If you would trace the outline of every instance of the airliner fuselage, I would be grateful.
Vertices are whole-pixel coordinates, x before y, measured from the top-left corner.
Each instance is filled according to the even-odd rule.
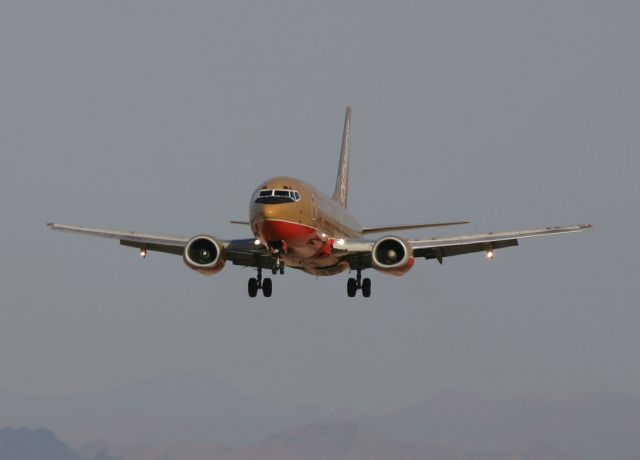
[[[280,258],[285,265],[316,275],[332,275],[348,269],[350,264],[334,255],[333,246],[348,238],[358,238],[362,236],[362,227],[354,217],[334,200],[307,183],[290,177],[276,177],[263,182],[252,195],[250,206],[250,226],[258,242],[268,248],[271,254]]]

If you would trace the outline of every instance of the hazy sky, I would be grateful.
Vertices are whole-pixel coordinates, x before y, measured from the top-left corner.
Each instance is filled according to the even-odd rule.
[[[595,390],[637,393],[640,376],[639,250],[640,96],[638,1],[321,1],[59,1],[3,0],[0,4],[0,293],[0,388],[55,396],[77,391],[98,392],[150,376],[188,370],[205,370],[248,393],[277,402],[374,411],[397,407],[452,387],[494,394],[576,395]],[[522,241],[520,248],[500,250],[492,263],[475,254],[446,260],[444,266],[422,261],[403,279],[373,273],[373,298],[346,298],[346,274],[324,279],[291,272],[274,280],[274,297],[249,300],[245,289],[251,270],[228,266],[219,276],[208,278],[187,270],[179,257],[152,253],[145,261],[116,242],[53,233],[44,226],[49,221],[185,235],[207,232],[224,238],[248,236],[247,229],[227,222],[247,218],[249,195],[261,180],[280,174],[293,175],[331,192],[335,176],[344,108],[353,105],[350,207],[364,226],[468,218],[472,225],[439,233],[526,229],[550,225],[593,223],[596,229],[587,233]]]

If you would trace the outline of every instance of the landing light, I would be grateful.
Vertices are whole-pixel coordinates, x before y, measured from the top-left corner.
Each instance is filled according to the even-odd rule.
[[[258,239],[257,238],[254,242],[254,246],[255,245],[257,246],[261,244],[261,241]]]
[[[341,238],[342,239],[339,239],[335,242],[339,245],[343,245],[345,242],[345,240]]]
[[[141,258],[146,258],[147,254],[147,249],[143,247],[144,248],[140,248],[140,253],[139,253]]]
[[[495,253],[493,249],[488,249],[487,251],[486,249],[485,255],[487,259],[493,259],[495,257]]]

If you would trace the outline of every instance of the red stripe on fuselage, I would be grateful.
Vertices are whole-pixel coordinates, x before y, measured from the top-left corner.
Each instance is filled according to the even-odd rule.
[[[280,220],[263,220],[254,223],[254,228],[257,232],[257,237],[263,241],[284,241],[290,246],[294,247],[307,245],[311,243],[319,237],[319,233],[317,229],[303,224],[296,223]]]

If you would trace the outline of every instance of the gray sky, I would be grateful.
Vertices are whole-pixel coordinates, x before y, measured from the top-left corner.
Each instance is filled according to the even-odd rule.
[[[637,234],[639,226],[640,121],[639,3],[631,1],[453,2],[292,1],[49,1],[10,0],[0,3],[0,210],[3,216],[0,243],[0,388],[55,396],[77,391],[98,392],[145,377],[185,370],[210,370],[216,377],[254,395],[277,402],[374,411],[398,407],[451,387],[496,394],[575,395],[595,390],[637,392],[640,379]],[[350,208],[365,226],[468,218],[472,225],[445,233],[535,228],[539,226],[592,223],[596,230],[582,234],[523,241],[519,248],[502,250],[490,264],[480,254],[446,260],[444,267],[422,261],[403,279],[372,273],[372,299],[346,299],[346,274],[323,280],[293,272],[274,280],[274,298],[248,300],[245,285],[252,272],[231,266],[210,279],[187,270],[177,256],[151,254],[146,261],[114,242],[50,233],[43,224],[50,221],[185,235],[207,232],[224,238],[249,236],[228,220],[246,218],[250,194],[260,181],[278,174],[294,175],[330,192],[334,180],[345,104],[353,104]]]

